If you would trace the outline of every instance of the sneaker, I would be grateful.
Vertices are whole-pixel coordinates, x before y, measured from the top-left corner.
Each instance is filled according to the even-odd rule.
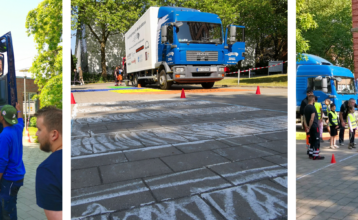
[[[350,149],[351,151],[352,147],[351,144],[350,146],[349,144],[348,149]]]
[[[322,156],[316,156],[318,157],[313,157],[313,160],[323,160],[325,158]]]
[[[352,147],[353,148],[355,149],[356,148],[353,144]]]
[[[344,144],[344,142],[339,142],[339,143],[342,147]]]
[[[328,148],[332,149],[335,149],[335,146],[331,146]]]
[[[309,155],[309,159],[313,159],[313,156],[311,155]]]
[[[335,145],[333,146],[337,149],[341,148],[339,146]]]

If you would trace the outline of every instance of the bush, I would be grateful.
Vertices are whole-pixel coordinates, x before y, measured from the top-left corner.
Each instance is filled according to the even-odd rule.
[[[36,125],[37,117],[31,117],[29,125],[29,127],[36,127]]]

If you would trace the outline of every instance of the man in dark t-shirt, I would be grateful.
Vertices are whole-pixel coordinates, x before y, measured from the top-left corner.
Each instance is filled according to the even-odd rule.
[[[341,123],[339,135],[339,143],[340,145],[344,145],[344,135],[345,127],[347,120],[348,110],[350,106],[357,108],[357,104],[355,103],[355,99],[352,98],[347,101],[344,102],[341,106],[339,116],[340,123]]]
[[[313,95],[313,90],[311,88],[307,88],[306,93],[306,98],[302,100],[300,107],[300,114],[302,122],[304,122],[305,119],[304,114],[304,110],[306,106],[308,103],[308,96]],[[310,148],[311,148],[309,142],[309,137],[310,137],[308,133],[306,133],[306,143],[307,153],[309,156]],[[303,129],[306,130],[305,125],[304,127],[305,123],[303,123]]]
[[[38,130],[36,134],[37,135],[41,150],[47,152],[52,152],[50,156],[46,160],[41,163],[37,169],[36,176],[36,198],[38,206],[44,209],[47,218],[53,220],[62,219],[62,110],[52,107],[44,107],[38,111],[35,115],[37,118],[37,125]]]
[[[304,110],[304,115],[305,119],[304,123],[305,123],[306,132],[308,132],[310,136],[310,146],[309,158],[315,160],[320,160],[325,158],[320,156],[319,157],[320,139],[320,135],[318,125],[318,115],[315,107],[314,106],[315,97],[314,95],[310,95],[309,97],[308,95],[308,103]]]

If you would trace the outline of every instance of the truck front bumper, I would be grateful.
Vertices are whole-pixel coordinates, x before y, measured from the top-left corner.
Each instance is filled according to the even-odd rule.
[[[225,74],[224,71],[224,66],[173,66],[173,81],[177,82],[178,83],[199,83],[214,82],[219,81],[223,79]],[[221,70],[223,71],[218,71]]]

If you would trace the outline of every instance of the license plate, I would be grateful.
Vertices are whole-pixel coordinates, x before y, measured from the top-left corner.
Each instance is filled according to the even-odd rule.
[[[197,72],[204,71],[209,71],[209,68],[197,68]]]

